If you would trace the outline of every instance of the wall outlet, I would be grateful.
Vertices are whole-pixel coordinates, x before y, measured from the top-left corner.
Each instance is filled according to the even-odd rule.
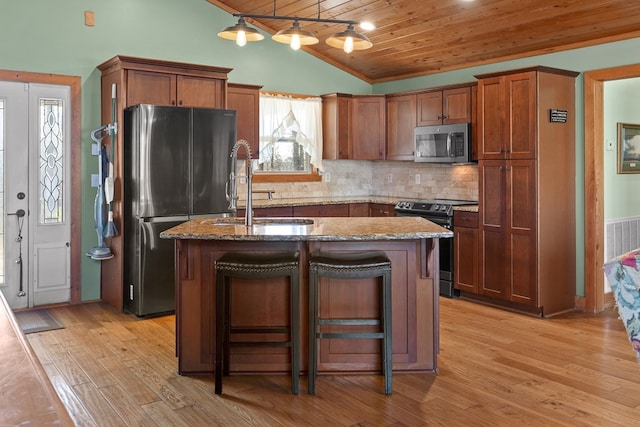
[[[393,174],[391,173],[390,172],[387,176],[387,183],[392,183],[393,181]]]
[[[421,180],[421,176],[420,174],[416,174],[415,177],[415,184],[420,184]]]
[[[247,182],[247,177],[244,175],[238,177],[239,179],[240,184],[246,184]]]
[[[328,183],[331,182],[331,173],[329,172],[325,172],[324,175],[324,182]]]
[[[605,146],[607,151],[612,151],[615,149],[615,145],[614,141],[613,141],[609,139],[605,140]]]

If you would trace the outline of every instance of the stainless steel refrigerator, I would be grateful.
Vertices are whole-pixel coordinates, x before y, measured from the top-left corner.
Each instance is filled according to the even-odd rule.
[[[124,110],[124,214],[123,247],[124,279],[124,310],[139,316],[149,316],[175,311],[174,240],[159,239],[160,232],[198,216],[221,215],[229,212],[225,192],[225,185],[231,168],[230,153],[236,137],[236,111],[224,110],[145,105],[135,105]]]

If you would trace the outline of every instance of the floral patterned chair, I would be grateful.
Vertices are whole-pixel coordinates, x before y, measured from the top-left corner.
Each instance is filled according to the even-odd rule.
[[[639,248],[605,262],[604,268],[607,279],[612,289],[620,317],[623,322],[639,363],[640,363],[640,248]]]

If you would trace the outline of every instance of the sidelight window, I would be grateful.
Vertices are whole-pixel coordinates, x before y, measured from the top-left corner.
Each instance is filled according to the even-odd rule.
[[[39,170],[39,224],[61,224],[64,220],[64,162],[64,132],[63,125],[64,121],[63,114],[64,108],[63,101],[58,99],[40,99],[39,106]]]

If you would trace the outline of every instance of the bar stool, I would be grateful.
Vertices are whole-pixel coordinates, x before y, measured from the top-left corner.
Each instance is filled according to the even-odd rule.
[[[308,393],[315,394],[315,381],[318,369],[318,352],[317,347],[318,339],[327,338],[356,339],[380,339],[382,343],[382,363],[385,385],[385,394],[391,394],[392,390],[391,289],[391,262],[383,251],[338,254],[320,253],[310,255],[309,266],[309,370]],[[357,279],[382,277],[382,283],[380,287],[380,317],[373,319],[355,319],[321,318],[319,314],[319,296],[318,281],[320,276],[329,278],[344,279]],[[323,332],[320,327],[325,325],[344,326],[358,326],[381,325],[383,330],[377,332]]]
[[[216,261],[216,335],[215,394],[222,394],[222,375],[229,375],[229,347],[291,347],[291,364],[292,394],[298,394],[300,369],[300,323],[299,284],[299,268],[298,253],[284,253],[256,254],[246,253],[227,253]],[[290,299],[289,303],[290,321],[289,326],[273,327],[232,327],[230,318],[231,292],[232,278],[253,279],[261,279],[281,277],[290,277]],[[231,334],[272,334],[275,333],[288,333],[288,341],[263,341],[257,342],[231,341]]]

